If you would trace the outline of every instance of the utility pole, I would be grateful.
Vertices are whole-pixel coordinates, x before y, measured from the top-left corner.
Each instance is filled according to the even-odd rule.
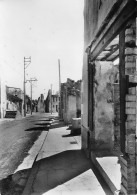
[[[26,69],[29,65],[31,62],[31,57],[28,58],[24,57],[24,116],[26,116]]]
[[[30,85],[31,93],[30,91],[31,95],[31,116],[32,114],[32,81],[30,81]]]
[[[61,110],[61,80],[60,67],[60,59],[58,59],[58,63],[59,71],[59,116],[62,117]]]
[[[32,86],[34,81],[38,81],[37,80],[36,78],[31,78],[31,79],[26,81],[30,82],[30,90],[31,96],[30,94],[31,98],[31,116],[32,114]]]
[[[51,115],[52,113],[52,83],[51,85]]]

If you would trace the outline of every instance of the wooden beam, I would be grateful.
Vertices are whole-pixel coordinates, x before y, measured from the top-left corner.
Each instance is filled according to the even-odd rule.
[[[107,61],[113,61],[119,57],[119,48],[116,52],[109,57],[108,56]]]
[[[113,62],[117,59],[119,58],[119,54],[117,55],[112,58],[105,60],[108,61]]]
[[[90,52],[90,57],[93,62],[97,57],[107,46],[118,34],[122,29],[128,20],[137,10],[136,2],[134,1],[130,1],[123,9],[121,13],[118,15],[116,19],[105,34],[103,33],[102,32],[103,36],[99,42],[95,41],[92,46]]]
[[[125,1],[121,0],[117,0],[115,4],[113,6],[109,13],[100,27],[95,37],[97,40],[100,36],[101,38],[102,33],[104,30],[104,29],[108,30],[106,29],[110,27],[110,26],[116,18],[119,13],[121,13],[122,10],[128,2],[129,1],[131,0],[123,0]],[[108,24],[109,23],[109,26]]]
[[[117,46],[113,48],[113,46],[110,52],[105,56],[101,59],[99,60],[104,61],[108,59],[106,58],[108,58],[113,54],[119,49],[119,45],[115,45]]]

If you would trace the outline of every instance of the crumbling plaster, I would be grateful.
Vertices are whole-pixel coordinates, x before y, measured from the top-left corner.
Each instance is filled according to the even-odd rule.
[[[113,95],[114,88],[114,84],[117,79],[118,69],[117,67],[112,64],[114,63],[108,62],[97,62],[96,61],[95,66],[96,71],[94,81],[94,115],[95,139],[96,147],[109,149],[113,149],[114,141],[114,93]]]

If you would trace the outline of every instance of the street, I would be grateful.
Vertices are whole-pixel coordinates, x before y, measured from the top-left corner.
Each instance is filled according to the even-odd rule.
[[[24,118],[20,120],[14,120],[6,123],[0,124],[0,179],[2,179],[13,173],[22,162],[23,160],[28,154],[29,149],[31,148],[34,143],[38,138],[43,130],[45,130],[45,127],[39,124],[39,122],[41,123],[45,121],[48,116],[49,115],[41,114],[37,114]]]

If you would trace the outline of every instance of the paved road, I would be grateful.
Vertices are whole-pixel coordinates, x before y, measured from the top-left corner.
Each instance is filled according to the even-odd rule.
[[[13,173],[14,171],[27,155],[28,154],[28,150],[32,147],[33,143],[37,140],[42,131],[43,127],[37,124],[40,120],[44,120],[44,119],[49,116],[45,114],[36,114],[38,115],[33,115],[20,120],[16,120],[1,124],[0,125],[0,179],[4,178]]]

